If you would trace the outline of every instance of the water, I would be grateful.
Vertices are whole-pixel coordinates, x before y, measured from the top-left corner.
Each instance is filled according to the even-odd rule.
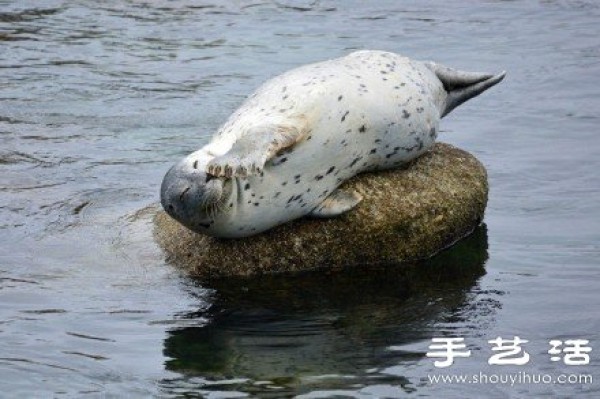
[[[599,136],[600,9],[595,1],[464,2],[424,1],[415,2],[283,1],[76,1],[0,1],[0,397],[297,397],[306,398],[336,397],[598,397],[600,339],[599,250],[600,227]],[[488,168],[491,190],[485,225],[460,245],[415,269],[333,272],[205,287],[179,274],[152,240],[152,216],[157,208],[159,182],[171,163],[200,146],[250,91],[267,78],[297,65],[338,56],[360,48],[385,49],[466,69],[495,72],[506,69],[509,75],[502,84],[456,110],[443,121],[441,139],[474,153]],[[592,374],[594,384],[428,384],[427,375],[473,373]],[[462,336],[473,352],[470,358],[459,358],[450,369],[436,369],[425,353],[432,337]],[[549,339],[589,339],[593,350],[589,366],[570,366],[548,359]],[[490,340],[497,337],[529,339],[525,347],[532,359],[524,366],[489,366]]]

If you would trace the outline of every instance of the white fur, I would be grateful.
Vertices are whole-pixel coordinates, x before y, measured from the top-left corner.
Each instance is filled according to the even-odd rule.
[[[422,63],[391,53],[376,51],[360,51],[341,58],[305,66],[289,71],[266,82],[238,109],[218,131],[207,146],[187,157],[184,163],[195,163],[201,171],[212,158],[226,153],[237,139],[258,126],[276,124],[303,123],[308,132],[301,141],[266,163],[262,175],[253,175],[246,178],[237,177],[223,183],[232,185],[229,196],[212,219],[210,228],[197,230],[212,235],[224,237],[240,237],[255,234],[291,220],[307,215],[320,204],[345,181],[361,172],[396,167],[419,156],[432,146],[437,135],[441,108],[447,94],[437,76]]]

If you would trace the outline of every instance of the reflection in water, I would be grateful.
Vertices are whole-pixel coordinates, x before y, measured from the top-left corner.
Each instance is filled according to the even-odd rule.
[[[184,328],[171,331],[165,343],[165,355],[170,358],[166,367],[190,377],[200,376],[214,381],[235,377],[267,382],[290,389],[298,383],[328,375],[328,379],[353,377],[359,385],[364,377],[370,380],[385,377],[374,372],[379,369],[418,360],[424,355],[422,350],[389,351],[392,344],[396,347],[427,340],[440,331],[436,323],[450,323],[461,329],[463,309],[474,307],[471,294],[479,278],[485,274],[484,265],[487,259],[487,228],[483,224],[472,235],[430,260],[408,267],[383,267],[355,268],[351,270],[319,271],[292,276],[270,276],[254,279],[228,280],[215,285],[213,305],[209,310],[187,315],[191,318],[205,317],[210,321],[205,326]],[[480,314],[489,315],[489,301],[483,309],[476,309],[469,314],[469,324]],[[394,383],[404,386],[403,377],[397,377]],[[171,383],[164,382],[167,390]]]
[[[282,390],[341,389],[346,397],[402,397],[406,394],[363,394],[362,380],[396,378],[389,385],[403,385],[402,375],[413,384],[433,366],[418,353],[431,335],[454,334],[468,338],[474,349],[487,347],[486,340],[504,334],[518,334],[536,344],[558,336],[600,341],[598,244],[600,227],[599,138],[598,134],[600,86],[596,84],[600,57],[597,0],[484,2],[411,1],[305,0],[128,0],[124,1],[4,0],[0,4],[0,370],[3,397],[199,397],[233,397],[238,377],[265,378],[283,388],[271,395],[280,399]],[[490,259],[482,278],[485,249],[454,249],[412,271],[378,269],[376,273],[339,272],[218,287],[208,299],[202,286],[185,291],[176,269],[164,266],[161,252],[152,239],[150,217],[128,217],[158,201],[157,185],[173,162],[201,146],[249,93],[270,77],[297,66],[366,48],[389,50],[458,67],[509,71],[508,79],[493,95],[483,97],[445,120],[441,139],[475,154],[487,168],[492,189],[485,219],[490,231]],[[417,385],[419,397],[600,397],[598,385],[493,387]],[[568,365],[532,360],[522,371],[533,373],[572,373]],[[339,375],[335,381],[315,382],[303,370]],[[264,386],[253,380],[238,389],[267,396]],[[592,357],[594,364],[580,371],[599,376],[599,359]],[[463,362],[465,371],[479,373],[481,362]],[[165,330],[169,330],[165,350],[168,360],[161,353]],[[275,379],[299,376],[303,384]],[[338,377],[354,371],[357,378]],[[209,312],[188,312],[210,306]],[[154,395],[161,380],[162,395]],[[547,348],[539,347],[542,360]]]

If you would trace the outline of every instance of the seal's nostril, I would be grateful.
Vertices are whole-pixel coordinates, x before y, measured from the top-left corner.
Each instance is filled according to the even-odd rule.
[[[190,190],[190,187],[188,187],[184,189],[181,193],[179,197],[179,200],[182,201],[184,196],[187,192],[188,191]]]

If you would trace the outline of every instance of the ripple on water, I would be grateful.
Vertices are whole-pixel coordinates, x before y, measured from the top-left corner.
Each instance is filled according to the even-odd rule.
[[[429,338],[439,335],[465,336],[475,355],[457,368],[478,373],[490,334],[520,334],[534,344],[559,336],[598,339],[598,202],[598,84],[598,1],[455,3],[431,0],[417,2],[263,1],[104,1],[5,1],[0,12],[0,216],[0,370],[4,391],[14,397],[80,396],[149,397],[207,396],[328,397],[335,395],[362,397],[481,397],[477,386],[430,386],[421,379],[433,368],[423,357]],[[243,98],[267,78],[301,64],[342,55],[350,49],[386,49],[467,69],[509,70],[505,83],[445,118],[443,138],[478,155],[489,171],[491,191],[486,219],[490,245],[480,230],[465,250],[457,247],[408,279],[392,271],[376,276],[339,273],[236,283],[209,289],[189,280],[165,263],[151,236],[160,180],[173,161],[202,146]],[[592,395],[595,388],[521,386],[531,396]],[[572,372],[536,357],[526,371]],[[485,393],[506,398],[522,391],[499,386]],[[585,372],[599,370],[596,362]]]

